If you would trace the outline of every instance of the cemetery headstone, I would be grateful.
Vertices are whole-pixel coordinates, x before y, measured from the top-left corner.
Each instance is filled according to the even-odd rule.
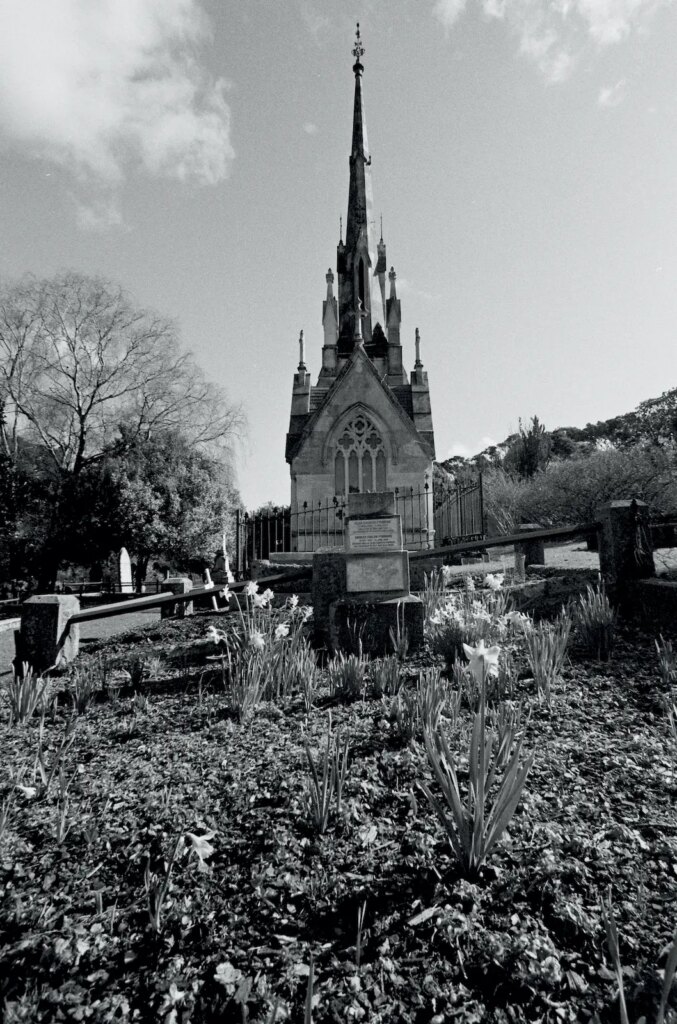
[[[122,547],[118,556],[118,584],[120,593],[133,593],[133,589],[132,571],[130,557],[125,547]]]

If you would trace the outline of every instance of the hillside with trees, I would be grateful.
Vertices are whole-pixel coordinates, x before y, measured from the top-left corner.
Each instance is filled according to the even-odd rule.
[[[464,481],[482,471],[489,529],[493,533],[511,532],[520,522],[538,522],[544,525],[563,525],[595,520],[596,511],[603,502],[632,496],[645,500],[655,514],[677,511],[677,387],[641,403],[631,412],[580,428],[562,427],[549,431],[536,415],[527,424],[520,421],[518,432],[471,458],[452,457],[435,468],[438,476]]]

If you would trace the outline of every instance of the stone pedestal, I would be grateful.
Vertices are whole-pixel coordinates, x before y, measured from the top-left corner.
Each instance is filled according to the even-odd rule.
[[[80,610],[80,602],[74,595],[37,595],[30,598],[21,606],[21,629],[17,652],[17,661],[29,663],[37,673],[41,673],[53,666],[61,666],[71,661],[77,656],[79,648],[79,627],[77,623],[69,626],[69,619]]]
[[[525,534],[525,540],[515,543],[514,547],[515,555],[523,555],[525,560],[525,566],[534,565],[545,565],[545,547],[543,539],[529,539],[528,534],[533,531],[543,530],[542,524],[530,523],[528,524],[521,524],[517,526],[517,532]]]
[[[646,503],[638,500],[617,500],[604,505],[597,514],[601,525],[599,532],[599,548],[600,570],[605,583],[621,587],[635,580],[655,577],[655,569],[650,528],[648,521],[648,509]]]
[[[161,592],[180,594],[188,593],[193,587],[192,579],[185,577],[170,577],[161,584]],[[161,618],[177,617],[180,618],[192,615],[194,610],[192,601],[183,602],[172,604],[161,605]]]
[[[410,594],[409,554],[403,549],[401,519],[395,512],[395,496],[393,492],[350,495],[348,501],[349,516],[346,527],[346,551],[317,552],[313,558],[312,598],[316,642],[334,652],[353,649],[359,639],[366,654],[383,654],[392,650],[391,629],[395,635],[399,626],[407,630],[412,649],[423,643],[423,602]]]

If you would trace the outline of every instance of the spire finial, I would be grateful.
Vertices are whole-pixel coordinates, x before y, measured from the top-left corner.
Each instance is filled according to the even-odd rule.
[[[340,215],[340,244],[344,243],[343,242],[342,233],[342,215]]]
[[[357,308],[354,312],[354,332],[353,339],[356,345],[364,345],[364,340],[362,332],[362,319],[366,317],[367,313],[364,309],[363,304],[361,299],[359,299]]]
[[[305,350],[304,331],[300,329],[299,342],[299,359],[298,372],[306,372],[305,359]]]
[[[380,217],[380,237],[381,243],[383,240],[383,216],[381,212]]]
[[[415,369],[421,369],[423,366],[420,356],[420,333],[418,327],[415,330]]]
[[[362,69],[361,59],[364,54],[365,50],[361,40],[360,27],[359,22],[356,23],[356,31],[355,44],[351,54],[355,57],[355,64],[353,70],[357,72],[358,69]]]

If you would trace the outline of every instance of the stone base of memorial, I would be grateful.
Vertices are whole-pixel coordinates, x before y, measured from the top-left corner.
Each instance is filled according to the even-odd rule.
[[[312,600],[314,616],[315,642],[333,652],[354,650],[360,640],[364,654],[381,655],[393,652],[393,637],[406,630],[411,650],[422,644],[424,615],[422,601],[410,594],[409,553],[403,549],[401,518],[396,512],[395,493],[386,492],[349,495],[345,551],[328,550],[314,554],[313,567]]]

